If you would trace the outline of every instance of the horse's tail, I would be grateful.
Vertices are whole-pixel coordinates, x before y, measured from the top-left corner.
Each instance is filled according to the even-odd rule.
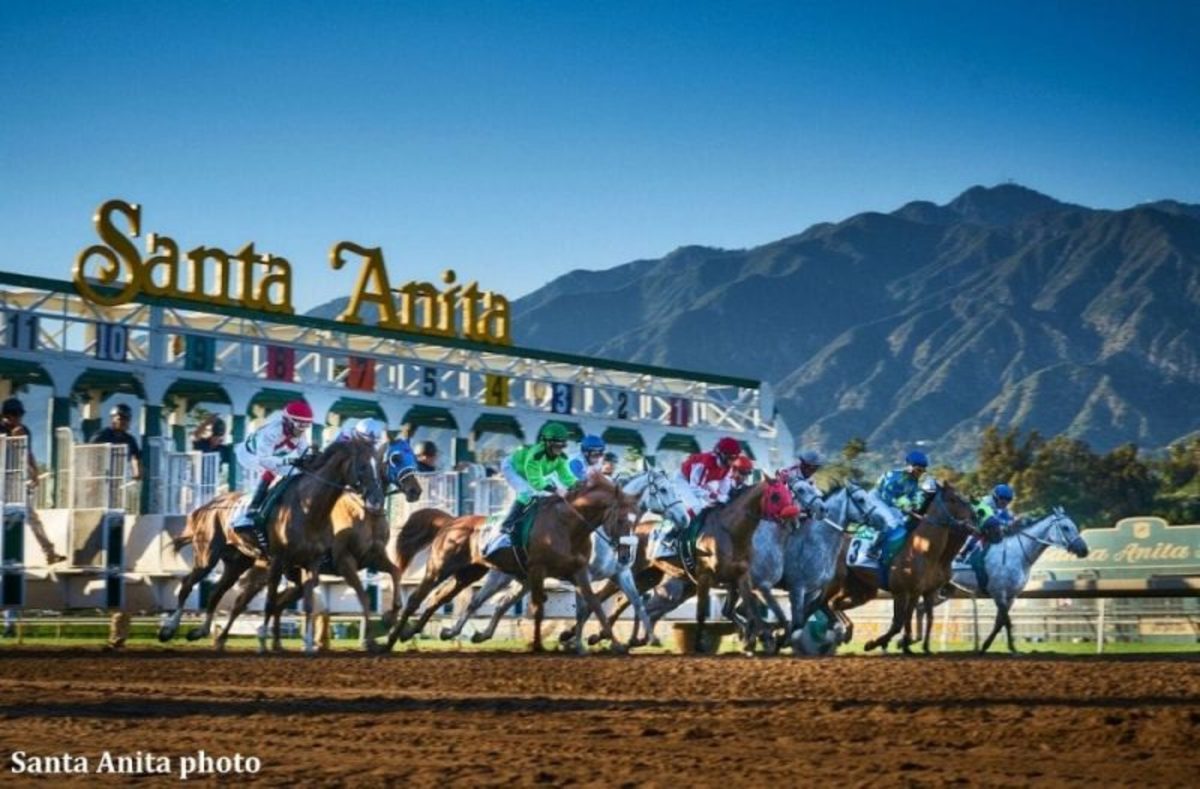
[[[189,518],[188,525],[182,533],[171,540],[171,545],[174,553],[179,553],[184,547],[193,544],[194,536],[191,530],[191,522]]]
[[[398,567],[403,573],[418,553],[432,543],[440,529],[454,521],[454,516],[435,508],[424,508],[411,514],[401,527],[397,540]]]
[[[185,528],[181,534],[171,539],[173,552],[177,553],[189,545],[193,545],[198,535],[208,533],[210,542],[221,529],[219,518],[221,513],[230,511],[238,495],[225,494],[216,497],[197,508],[188,515]]]

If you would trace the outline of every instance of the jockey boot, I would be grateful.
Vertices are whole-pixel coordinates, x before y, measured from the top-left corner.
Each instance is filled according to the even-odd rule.
[[[520,501],[514,501],[513,505],[500,526],[500,532],[510,536],[512,535],[528,507],[529,503],[522,504]]]
[[[233,524],[232,528],[238,539],[235,547],[241,552],[250,558],[257,560],[266,557],[269,551],[269,543],[265,529],[259,523],[260,510],[267,496],[270,486],[269,481],[263,480],[259,484],[243,517]]]

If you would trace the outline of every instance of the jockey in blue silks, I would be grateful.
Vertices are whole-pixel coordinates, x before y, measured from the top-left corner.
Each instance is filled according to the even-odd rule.
[[[972,536],[964,547],[962,556],[969,555],[977,543],[983,541],[985,556],[992,545],[999,543],[1004,538],[1004,531],[1013,525],[1014,517],[1009,508],[1014,498],[1013,488],[1005,483],[1000,483],[993,488],[992,492],[982,498],[975,507],[981,537]]]
[[[577,480],[585,480],[592,471],[600,471],[606,447],[604,440],[598,436],[592,435],[585,435],[580,444],[580,452],[569,461],[568,465],[572,473]]]
[[[909,514],[918,509],[922,502],[922,492],[920,481],[929,465],[928,457],[922,452],[914,450],[905,456],[906,467],[893,469],[882,475],[870,495],[890,511],[892,524],[897,525],[906,523]],[[880,558],[885,530],[880,530],[879,534],[867,555],[874,559]]]

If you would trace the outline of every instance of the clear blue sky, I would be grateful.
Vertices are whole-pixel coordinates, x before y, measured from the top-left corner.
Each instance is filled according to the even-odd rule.
[[[76,252],[94,241],[89,219],[97,203],[112,196],[142,203],[144,229],[172,235],[186,248],[203,243],[234,249],[249,240],[294,262],[301,309],[349,291],[353,275],[327,269],[328,246],[342,238],[384,247],[394,279],[433,278],[446,265],[490,288],[516,297],[573,268],[604,268],[692,243],[729,247],[753,246],[867,209],[890,210],[917,197],[944,202],[972,184],[1013,180],[1065,200],[1106,208],[1167,197],[1200,203],[1200,3],[834,3],[478,2],[434,3],[82,3],[2,1],[0,5],[0,227],[5,246],[0,269],[67,278]]]

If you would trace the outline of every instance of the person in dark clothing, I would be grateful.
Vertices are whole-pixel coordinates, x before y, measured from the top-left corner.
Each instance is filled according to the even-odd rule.
[[[211,452],[222,453],[225,446],[226,424],[218,415],[212,414],[199,424],[192,434],[192,450],[208,453]]]
[[[27,485],[25,518],[45,557],[47,565],[52,565],[66,560],[67,557],[57,553],[34,506],[34,494],[39,482],[37,465],[32,450],[31,443],[27,444],[28,481]],[[25,409],[22,402],[16,397],[9,397],[0,408],[0,436],[17,437],[24,437],[31,442],[29,430],[23,423]]]
[[[118,404],[110,410],[110,425],[100,430],[89,439],[89,443],[98,444],[114,444],[126,446],[131,470],[131,475],[134,480],[140,480],[142,476],[140,447],[136,438],[132,433],[128,432],[132,417],[132,412],[129,406],[125,404]]]
[[[433,441],[423,441],[418,445],[416,455],[418,472],[434,472],[438,470],[438,447]]]

